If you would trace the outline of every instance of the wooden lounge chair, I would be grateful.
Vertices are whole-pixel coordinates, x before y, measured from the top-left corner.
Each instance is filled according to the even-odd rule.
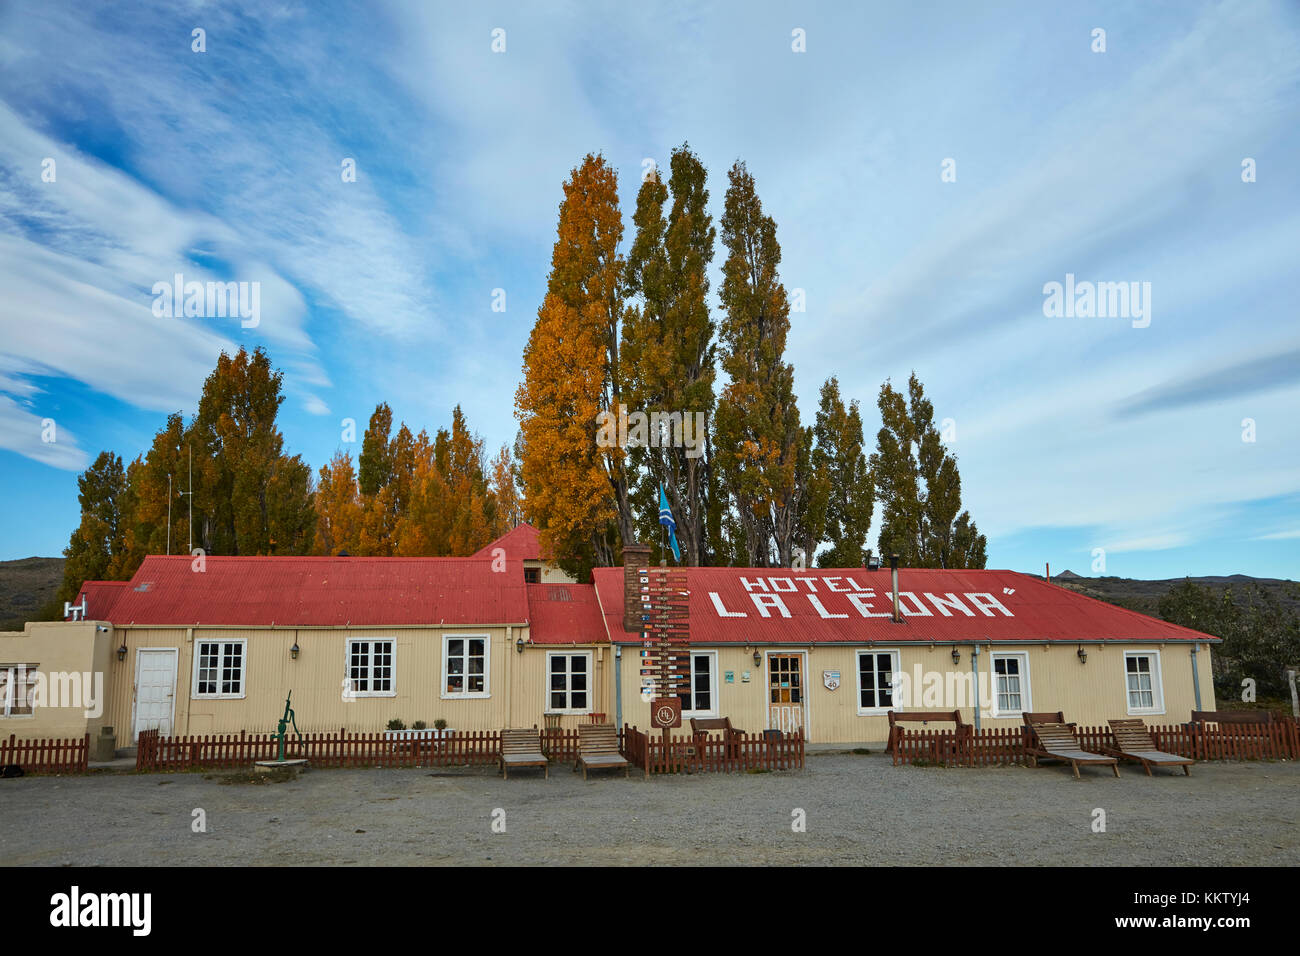
[[[545,769],[545,776],[549,779],[549,761],[541,751],[539,733],[537,729],[502,729],[501,737],[500,769],[507,780],[509,767],[541,767]]]
[[[586,780],[588,769],[606,769],[622,767],[627,778],[630,764],[620,753],[618,734],[613,724],[582,724],[578,726],[579,736],[579,755],[574,767],[575,772],[582,766],[584,780]]]
[[[1030,722],[1026,724],[1027,738],[1026,752],[1036,768],[1040,758],[1058,759],[1069,763],[1076,779],[1080,778],[1079,765],[1109,765],[1118,778],[1118,762],[1115,757],[1099,755],[1082,750],[1076,738],[1073,724],[1058,722]]]
[[[738,758],[740,754],[739,741],[743,735],[734,729],[728,716],[720,718],[690,718],[693,745],[697,748],[703,748],[703,740],[710,731],[720,731],[724,741],[724,749],[728,759]]]
[[[1137,761],[1142,764],[1148,776],[1152,776],[1152,766],[1182,766],[1185,775],[1190,775],[1189,767],[1194,763],[1192,759],[1158,750],[1143,720],[1135,718],[1113,719],[1108,721],[1116,746],[1104,748],[1105,752],[1119,758]]]

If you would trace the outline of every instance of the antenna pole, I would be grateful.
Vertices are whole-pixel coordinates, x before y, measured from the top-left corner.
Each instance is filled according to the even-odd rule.
[[[167,528],[167,554],[170,555],[170,532],[171,518],[172,500],[173,496],[172,491],[172,476],[169,472],[168,479],[168,505]]]
[[[189,464],[189,488],[188,493],[189,512],[188,516],[189,532],[189,553],[193,554],[192,534],[192,445],[187,445]]]

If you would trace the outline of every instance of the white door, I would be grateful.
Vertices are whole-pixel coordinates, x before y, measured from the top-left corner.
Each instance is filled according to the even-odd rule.
[[[132,740],[135,741],[142,730],[158,729],[164,737],[173,734],[174,702],[176,685],[177,653],[176,649],[140,649],[137,654],[135,690],[135,720]]]

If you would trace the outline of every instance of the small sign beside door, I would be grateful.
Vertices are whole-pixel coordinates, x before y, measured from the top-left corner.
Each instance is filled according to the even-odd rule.
[[[823,673],[825,687],[829,690],[834,691],[840,686],[841,674],[839,670],[825,670]]]

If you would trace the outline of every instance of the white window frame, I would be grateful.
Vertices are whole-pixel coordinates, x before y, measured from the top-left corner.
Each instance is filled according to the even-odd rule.
[[[1123,673],[1123,682],[1127,714],[1131,716],[1148,715],[1165,715],[1162,673],[1159,649],[1149,650],[1129,650],[1124,652]],[[1147,657],[1152,659],[1152,690],[1153,706],[1149,708],[1133,708],[1127,680],[1128,676],[1127,663],[1130,657]]]
[[[684,719],[693,717],[698,718],[715,717],[719,716],[718,685],[718,654],[716,650],[704,650],[688,648],[689,672],[689,685],[688,692],[691,703],[695,703],[695,687],[696,667],[695,658],[699,656],[705,656],[710,658],[709,671],[709,695],[712,706],[706,710],[699,710],[683,708],[682,715]]]
[[[901,670],[899,649],[866,647],[856,649],[854,655],[855,669],[855,705],[858,716],[877,716],[886,714],[891,710],[900,709],[897,701],[893,699],[897,689],[894,678]],[[891,682],[891,705],[881,706],[863,708],[862,703],[861,657],[867,654],[876,655],[887,654],[891,656],[890,678]]]
[[[376,698],[395,697],[397,680],[397,643],[394,637],[350,637],[345,641],[344,684],[347,689],[346,698]],[[373,685],[374,649],[373,645],[377,643],[387,643],[391,645],[391,662],[390,689],[386,691],[365,690],[361,691],[349,686],[351,678],[352,647],[358,643],[367,643],[373,646],[368,649],[366,666],[367,674],[367,683]]]
[[[444,634],[442,646],[442,662],[440,692],[440,699],[486,699],[491,697],[491,636],[486,633],[463,633],[459,634]],[[449,644],[452,640],[468,640],[481,639],[484,643],[484,669],[483,673],[484,690],[480,692],[463,691],[459,692],[451,692],[447,690],[449,674],[448,670]],[[460,676],[468,678],[468,670]]]
[[[995,718],[1021,718],[1024,713],[1033,711],[1030,675],[1029,654],[1025,651],[1002,651],[994,650],[989,653],[990,693],[990,717]],[[1002,711],[999,706],[999,696],[997,684],[996,662],[997,658],[1013,658],[1019,658],[1020,668],[1022,709],[1015,711]]]
[[[4,692],[0,694],[0,719],[22,720],[35,718],[35,706],[33,706],[30,713],[10,713],[10,707],[13,702],[11,699],[12,689],[16,686],[14,682],[16,672],[20,670],[30,674],[39,670],[39,664],[26,664],[17,663],[0,665],[0,671],[7,672]]]
[[[196,700],[245,699],[247,695],[248,651],[246,638],[215,639],[209,638],[195,638],[191,665],[192,674],[191,689],[191,698]],[[240,693],[199,693],[200,662],[202,657],[200,648],[205,644],[214,644],[218,645],[241,644],[239,681]],[[218,657],[216,684],[220,687],[224,656],[224,648]]]
[[[546,655],[546,666],[545,683],[546,705],[543,713],[552,714],[565,714],[582,715],[594,713],[594,654],[590,651],[548,651]],[[585,657],[587,664],[587,687],[585,691],[588,702],[586,708],[554,708],[551,703],[551,695],[553,691],[551,686],[552,668],[551,661],[557,657],[569,659],[575,657]],[[571,702],[574,689],[567,685],[564,693],[567,701]],[[566,682],[572,677],[571,664],[566,664]]]

